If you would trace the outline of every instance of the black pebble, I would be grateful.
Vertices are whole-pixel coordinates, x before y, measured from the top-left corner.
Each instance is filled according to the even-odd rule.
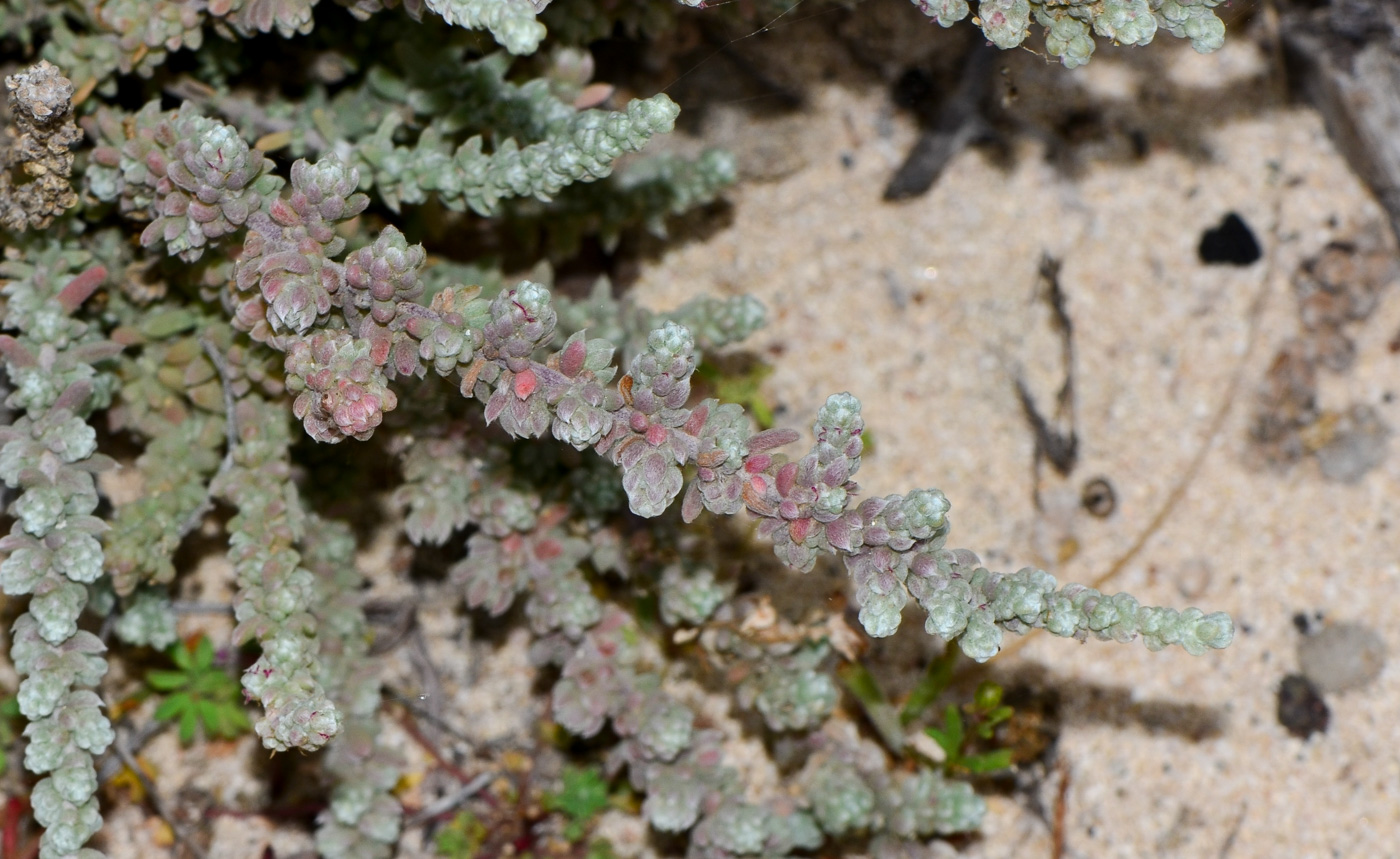
[[[1300,739],[1306,739],[1314,733],[1325,732],[1330,721],[1330,710],[1315,686],[1302,674],[1291,674],[1284,677],[1279,687],[1277,715],[1279,722],[1291,734]]]
[[[1226,215],[1219,226],[1204,231],[1197,251],[1203,263],[1248,266],[1261,258],[1261,248],[1252,230],[1238,214],[1231,212]]]

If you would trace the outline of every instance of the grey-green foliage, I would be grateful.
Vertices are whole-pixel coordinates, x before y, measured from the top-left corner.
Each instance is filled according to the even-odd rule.
[[[0,276],[7,278],[3,326],[19,335],[0,334],[0,350],[14,390],[5,404],[23,413],[0,433],[0,481],[22,492],[9,509],[16,522],[0,546],[9,556],[0,565],[0,586],[9,597],[29,596],[28,609],[12,623],[10,657],[21,678],[17,702],[27,720],[25,767],[46,776],[35,785],[31,799],[35,819],[46,828],[40,843],[40,859],[97,855],[82,847],[101,826],[93,759],[114,740],[99,697],[91,690],[107,671],[102,641],[77,625],[91,585],[103,575],[103,550],[96,537],[106,526],[93,514],[99,503],[93,474],[111,463],[96,451],[96,436],[85,417],[110,402],[111,377],[97,366],[118,351],[95,326],[76,317],[80,307],[105,280],[108,272],[84,253],[64,249],[59,242],[32,241],[25,263],[12,258],[0,266]]]
[[[1070,69],[1087,63],[1095,50],[1094,35],[1122,45],[1146,45],[1152,41],[1159,27],[1177,37],[1189,39],[1195,51],[1206,53],[1222,47],[1226,26],[1212,11],[1224,0],[975,0],[976,19],[988,40],[1003,50],[1020,46],[1028,37],[1031,20],[1044,28],[1046,50]],[[972,11],[967,0],[911,0],[922,12],[946,27],[967,18]]]
[[[532,0],[425,0],[427,6],[451,24],[464,27],[489,30],[495,40],[513,54],[532,54],[545,36],[545,26],[536,20],[537,13],[549,0],[537,3]]]
[[[610,728],[606,765],[645,797],[641,814],[661,832],[688,832],[692,856],[774,855],[821,849],[824,836],[868,835],[873,854],[978,826],[985,806],[968,786],[823,731],[838,703],[828,626],[761,617],[734,567],[677,535],[702,514],[753,513],[780,560],[800,573],[835,555],[849,570],[860,622],[871,636],[892,635],[912,601],[925,611],[925,627],[980,661],[999,651],[1005,631],[1178,644],[1193,653],[1227,645],[1234,629],[1225,615],[1147,607],[1029,570],[1000,575],[947,545],[950,503],[933,488],[861,500],[856,482],[865,425],[855,395],[834,394],[817,414],[812,449],[792,459],[776,451],[800,437],[790,430],[757,431],[740,405],[689,397],[700,352],[742,339],[763,323],[763,307],[748,298],[701,298],[668,313],[615,301],[604,282],[584,301],[561,301],[546,282],[508,283],[489,259],[431,264],[421,234],[445,248],[479,216],[498,216],[523,233],[535,221],[553,253],[593,234],[609,246],[633,223],[663,234],[666,218],[707,202],[735,177],[732,157],[654,158],[605,183],[617,160],[672,128],[678,108],[663,93],[595,110],[586,55],[553,47],[539,63],[483,52],[482,28],[515,53],[544,45],[537,4],[520,0],[439,0],[421,25],[373,0],[339,0],[356,19],[387,12],[362,33],[366,56],[323,50],[299,102],[264,80],[236,93],[226,83],[259,77],[235,51],[217,51],[204,35],[304,34],[313,28],[315,0],[221,0],[215,3],[113,1],[0,7],[25,45],[80,75],[89,136],[80,204],[45,236],[6,237],[3,353],[18,417],[0,430],[0,479],[17,490],[0,587],[29,601],[10,631],[28,747],[41,857],[94,856],[82,846],[101,825],[93,760],[114,738],[94,687],[106,671],[102,641],[77,624],[83,609],[115,610],[118,640],[157,646],[176,635],[169,599],[176,550],[213,498],[231,506],[228,554],[237,582],[235,641],[261,648],[242,686],[265,710],[256,730],[269,750],[327,748],[321,767],[332,783],[316,842],[324,856],[390,856],[399,837],[398,764],[377,742],[380,695],[350,528],[321,518],[303,488],[325,474],[295,461],[289,411],[313,440],[331,444],[386,434],[405,471],[393,501],[407,510],[405,531],[413,544],[447,544],[459,529],[472,528],[447,578],[470,606],[502,619],[519,599],[537,663],[558,666],[550,713],[560,726],[588,739]],[[1021,43],[1033,18],[1068,66],[1087,60],[1097,36],[1144,44],[1160,26],[1208,50],[1221,32],[1208,0],[983,0],[976,8],[987,36],[1004,48]],[[735,697],[811,760],[788,794],[750,798],[720,740],[678,692],[672,660],[688,643],[732,673]],[[145,442],[143,496],[101,522],[93,474],[107,465],[87,418],[107,407],[110,427]],[[652,7],[577,0],[574,35],[658,22]],[[163,110],[158,85],[128,79],[150,102],[132,114],[112,104],[117,74],[154,75],[188,101]],[[197,49],[196,68],[217,72],[208,88],[163,75],[169,53]],[[945,25],[973,11],[961,0],[921,3]],[[443,406],[432,374],[484,409]],[[285,178],[251,140],[298,158]],[[661,620],[629,607],[654,596]],[[568,22],[563,1],[545,19]],[[101,307],[82,306],[101,285]]]

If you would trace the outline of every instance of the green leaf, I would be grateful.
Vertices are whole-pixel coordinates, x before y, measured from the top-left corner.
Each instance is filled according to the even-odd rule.
[[[167,721],[192,708],[193,703],[188,693],[177,693],[166,698],[156,709],[154,717],[157,721]]]
[[[935,740],[948,756],[950,762],[959,759],[964,736],[964,728],[961,714],[957,706],[950,704],[945,710],[945,728],[941,729],[930,727],[924,731]]]
[[[208,636],[206,635],[200,637],[195,649],[194,656],[194,666],[197,671],[206,671],[212,666],[215,653],[214,648]]]
[[[922,678],[914,688],[905,702],[900,714],[901,723],[907,725],[919,718],[947,688],[951,681],[959,650],[947,646],[943,654],[929,663]]]
[[[1012,749],[999,749],[993,751],[967,756],[960,760],[959,764],[973,773],[984,774],[1006,769],[1011,766],[1012,754]]]
[[[1009,719],[1014,713],[1014,708],[1007,706],[1003,706],[995,709],[985,715],[983,721],[978,725],[976,734],[983,739],[990,739],[994,732],[997,725]]]
[[[893,752],[898,753],[904,748],[904,736],[899,714],[886,698],[874,677],[862,663],[852,662],[838,668],[838,675],[847,689],[861,704],[870,722],[876,729],[885,745]]]
[[[559,792],[546,794],[543,799],[546,809],[562,812],[575,821],[588,820],[608,806],[608,781],[597,768],[566,767],[561,775],[562,787]]]
[[[190,678],[188,674],[180,671],[158,670],[151,670],[146,673],[145,682],[153,689],[157,691],[173,691],[186,686]]]
[[[176,666],[186,672],[190,672],[194,669],[192,655],[186,646],[184,642],[178,642],[170,648],[169,656],[176,665]]]
[[[1003,687],[991,681],[984,681],[977,687],[974,697],[974,704],[977,710],[985,712],[995,709],[1001,702],[1003,694]]]
[[[198,725],[198,719],[194,707],[189,707],[182,711],[179,724],[179,735],[182,745],[190,745],[193,741],[195,737]]]
[[[204,726],[206,734],[214,735],[221,733],[223,718],[220,707],[207,699],[200,699],[195,701],[195,710],[200,723]]]

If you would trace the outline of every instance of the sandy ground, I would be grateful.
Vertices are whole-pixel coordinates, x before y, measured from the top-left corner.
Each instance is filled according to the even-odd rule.
[[[838,83],[809,85],[801,115],[767,119],[745,104],[709,110],[701,136],[735,149],[750,180],[732,193],[732,222],[644,267],[633,293],[649,306],[672,306],[697,293],[752,293],[768,306],[773,320],[751,345],[777,367],[766,388],[786,425],[805,427],[829,392],[857,393],[877,445],[858,478],[869,495],[937,485],[953,501],[953,544],[971,548],[996,567],[1044,566],[1062,580],[1093,581],[1120,564],[1105,590],[1126,590],[1148,603],[1229,611],[1239,630],[1231,648],[1203,656],[1038,635],[998,663],[1005,675],[1058,687],[1062,698],[1063,855],[1070,856],[1382,857],[1400,855],[1400,681],[1392,667],[1364,688],[1329,696],[1331,728],[1304,741],[1289,735],[1276,716],[1279,680],[1297,669],[1298,611],[1372,626],[1394,653],[1400,643],[1387,621],[1400,601],[1399,463],[1392,455],[1351,485],[1327,481],[1311,457],[1287,468],[1264,468],[1248,434],[1255,396],[1278,349],[1300,325],[1291,281],[1299,266],[1333,240],[1391,242],[1381,211],[1334,150],[1316,113],[1275,99],[1268,52],[1240,37],[1214,56],[1199,56],[1164,37],[1143,51],[1102,50],[1087,68],[1070,72],[1020,51],[1006,55],[1008,74],[1020,94],[1011,113],[1035,114],[1037,93],[1100,104],[1107,115],[1133,109],[1149,143],[1141,158],[1125,157],[1110,133],[1064,152],[1050,136],[1016,135],[1005,164],[976,149],[961,153],[929,194],[897,205],[881,202],[881,190],[916,134],[911,118],[892,110],[885,88]],[[1059,341],[1035,292],[1041,254],[1056,257],[1073,329],[1078,464],[1067,477],[1032,469],[1034,439],[1012,382],[1019,373],[1047,414],[1064,373]],[[1320,405],[1335,412],[1363,402],[1396,427],[1397,358],[1387,344],[1400,326],[1400,300],[1384,292],[1377,312],[1352,329],[1357,359],[1347,372],[1320,374]],[[968,850],[985,857],[1054,855],[1054,790],[1045,791],[1048,821],[1014,798],[993,797],[984,837]],[[1254,228],[1265,255],[1247,267],[1202,265],[1196,251],[1201,234],[1234,210]],[[1079,507],[1080,488],[1099,475],[1117,491],[1116,511],[1100,520]]]

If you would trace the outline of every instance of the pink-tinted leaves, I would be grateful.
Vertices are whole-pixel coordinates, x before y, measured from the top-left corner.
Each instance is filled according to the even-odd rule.
[[[693,522],[704,508],[699,480],[694,480],[688,485],[682,504],[681,513],[683,521],[687,523]]]
[[[781,467],[778,471],[776,477],[778,492],[780,496],[786,497],[791,494],[795,485],[798,469],[798,463],[789,462]]]
[[[682,427],[683,431],[687,434],[693,436],[698,436],[701,432],[708,417],[709,411],[708,407],[706,403],[702,403],[691,411],[690,415]]]
[[[106,278],[107,270],[102,265],[94,265],[76,276],[57,294],[57,300],[67,313],[72,313],[90,297]]]
[[[505,389],[497,389],[490,397],[486,405],[484,416],[488,424],[495,422],[505,408],[508,402],[508,398]]]
[[[17,340],[9,335],[0,335],[0,352],[8,362],[19,368],[29,368],[37,365],[37,359]]]
[[[532,370],[528,369],[516,374],[513,383],[513,389],[516,397],[522,400],[527,399],[530,395],[534,393],[538,386],[538,378]]]
[[[744,463],[744,470],[750,474],[759,474],[767,471],[773,462],[773,456],[765,454],[749,456]]]
[[[789,429],[771,429],[759,433],[748,440],[748,449],[755,454],[770,450],[794,442],[800,437],[797,432]]]
[[[580,331],[569,338],[559,356],[559,371],[570,378],[577,377],[584,368],[588,353],[587,345],[584,339],[584,334]]]

